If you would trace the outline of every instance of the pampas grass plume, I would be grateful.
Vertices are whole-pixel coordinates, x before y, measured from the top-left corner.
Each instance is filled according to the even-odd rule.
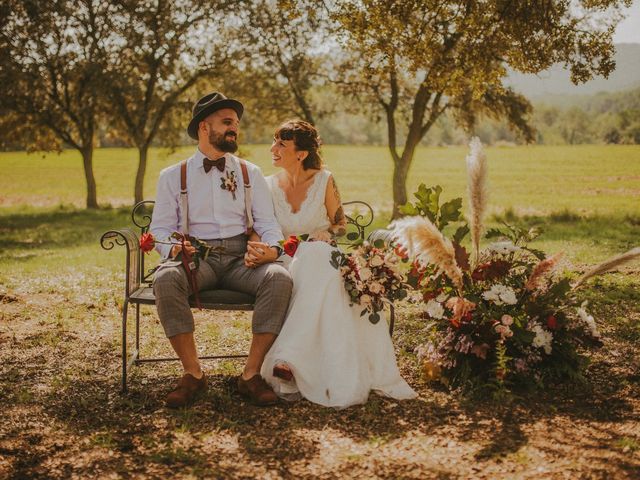
[[[532,291],[539,289],[540,285],[546,274],[552,272],[557,266],[563,255],[562,253],[558,253],[539,262],[534,268],[530,276],[525,285],[525,290]]]
[[[620,255],[611,258],[599,264],[581,276],[573,287],[574,289],[584,283],[588,279],[606,272],[640,257],[640,247],[636,247]]]
[[[483,149],[482,143],[478,137],[473,137],[469,145],[470,149],[470,154],[466,157],[468,180],[468,193],[470,209],[470,226],[471,238],[475,252],[476,262],[478,261],[480,240],[483,228],[483,218],[486,210],[488,193],[486,184],[487,178],[487,159]]]
[[[462,272],[455,260],[455,250],[450,240],[445,237],[431,221],[426,218],[415,216],[397,220],[388,227],[393,231],[393,238],[408,252],[409,256],[414,258],[423,266],[432,264],[449,277],[458,289],[462,289]]]

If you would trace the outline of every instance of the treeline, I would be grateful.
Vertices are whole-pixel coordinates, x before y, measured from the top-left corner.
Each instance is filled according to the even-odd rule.
[[[500,141],[547,142],[548,129],[572,142],[584,141],[586,128],[569,126],[570,112],[534,109],[528,99],[508,86],[507,71],[538,73],[558,63],[565,65],[575,82],[585,82],[596,75],[607,76],[614,68],[612,34],[620,17],[612,14],[628,0],[585,1],[578,13],[564,0],[537,2],[511,2],[476,0],[402,1],[354,0],[331,2],[320,0],[117,0],[2,0],[0,8],[0,148],[36,150],[76,149],[80,155],[87,186],[87,208],[99,207],[93,164],[93,150],[98,146],[132,146],[139,151],[133,199],[140,201],[143,195],[148,150],[152,146],[190,144],[184,131],[193,102],[205,92],[219,91],[244,101],[243,142],[269,142],[275,127],[286,118],[298,117],[318,125],[325,143],[386,144],[392,165],[394,218],[407,200],[406,179],[416,148],[422,144],[462,144],[475,132],[489,144]],[[636,118],[619,112],[618,131],[605,132],[610,140],[627,141]]]
[[[536,132],[536,144],[640,144],[640,88],[629,91],[610,93],[602,93],[590,96],[552,96],[542,101],[534,102],[531,123]],[[519,144],[519,139],[510,131],[505,123],[493,121],[478,125],[477,132],[481,139],[488,143],[510,142]]]
[[[552,145],[577,144],[640,144],[640,88],[629,91],[582,96],[551,96],[543,100],[533,101],[530,122],[535,132],[534,143]],[[517,134],[507,122],[485,117],[480,118],[470,131],[459,127],[452,115],[443,115],[424,137],[421,144],[427,146],[463,145],[467,143],[470,135],[476,135],[486,144],[524,144],[523,138]],[[362,144],[383,145],[386,141],[386,125],[382,122],[377,122],[364,115],[351,113],[347,109],[320,120],[319,125],[326,143],[337,144]]]

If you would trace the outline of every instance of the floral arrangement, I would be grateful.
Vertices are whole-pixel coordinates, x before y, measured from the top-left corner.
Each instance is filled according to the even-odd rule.
[[[404,277],[400,271],[399,264],[402,257],[397,251],[388,251],[382,248],[384,242],[378,241],[373,244],[366,242],[354,246],[353,252],[346,253],[336,250],[332,253],[331,264],[334,268],[339,269],[344,281],[345,288],[350,297],[351,305],[357,304],[362,307],[361,316],[368,314],[369,321],[374,324],[378,323],[380,319],[379,312],[383,310],[385,303],[405,298],[407,294],[404,281]]]
[[[600,344],[600,335],[595,320],[587,311],[587,303],[578,304],[574,290],[588,278],[640,255],[640,247],[598,266],[573,285],[569,276],[558,273],[562,255],[549,256],[527,246],[539,233],[507,225],[501,229],[490,229],[483,236],[493,242],[480,250],[480,241],[483,231],[483,215],[487,205],[486,176],[486,158],[478,139],[473,139],[468,159],[470,219],[466,222],[460,213],[462,202],[459,198],[440,205],[441,188],[420,186],[416,194],[417,202],[402,207],[403,212],[412,216],[391,224],[393,238],[414,259],[407,281],[421,297],[428,341],[416,348],[418,356],[422,361],[426,377],[454,387],[474,388],[492,385],[501,389],[514,384],[543,384],[547,379],[578,378],[587,359],[577,351],[579,346],[595,346]],[[462,242],[471,233],[472,256],[468,253]],[[453,231],[450,239],[442,231]]]

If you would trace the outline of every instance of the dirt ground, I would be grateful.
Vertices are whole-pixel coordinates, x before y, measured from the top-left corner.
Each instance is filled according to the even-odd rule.
[[[48,282],[0,291],[0,479],[125,478],[452,478],[516,478],[640,478],[640,310],[630,295],[618,302],[594,303],[595,312],[603,322],[604,347],[592,354],[585,383],[551,386],[539,392],[514,395],[506,400],[471,399],[423,382],[413,352],[416,325],[408,307],[400,307],[398,326],[394,338],[403,375],[420,394],[416,400],[397,402],[372,394],[366,404],[338,411],[302,401],[260,409],[244,402],[234,390],[234,377],[240,372],[242,361],[221,361],[205,363],[211,383],[207,393],[192,408],[175,411],[164,408],[163,398],[180,373],[175,362],[133,367],[129,394],[119,394],[119,284],[112,280],[91,291],[79,281],[63,285],[56,278]],[[247,347],[249,320],[245,314],[200,312],[196,316],[203,350]],[[168,352],[152,308],[143,314],[143,338],[148,339],[148,352]]]

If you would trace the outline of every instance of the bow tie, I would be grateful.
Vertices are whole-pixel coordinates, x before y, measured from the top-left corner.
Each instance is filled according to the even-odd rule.
[[[212,161],[211,159],[205,157],[203,160],[203,166],[206,173],[208,173],[211,169],[211,168],[215,166],[220,172],[224,171],[225,167],[225,158],[224,156]]]

